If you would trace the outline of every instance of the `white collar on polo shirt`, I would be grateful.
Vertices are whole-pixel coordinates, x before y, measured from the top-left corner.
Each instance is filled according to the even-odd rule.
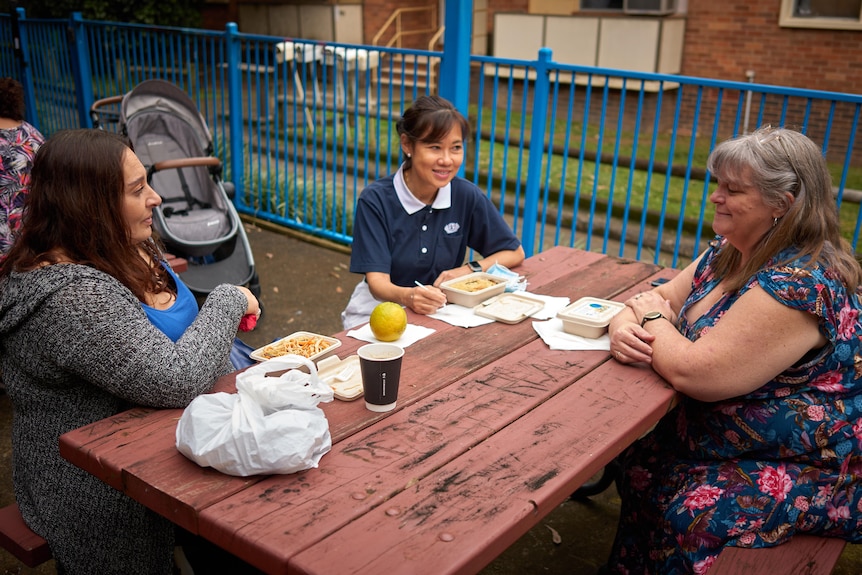
[[[404,164],[402,164],[399,169],[394,178],[394,185],[399,200],[402,206],[408,214],[413,214],[425,208],[426,204],[417,199],[409,190],[404,182],[403,173]],[[435,210],[439,210],[446,209],[451,207],[451,182],[439,189],[431,208]]]

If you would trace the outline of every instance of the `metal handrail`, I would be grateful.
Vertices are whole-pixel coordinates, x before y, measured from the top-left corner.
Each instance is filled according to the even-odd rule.
[[[434,47],[439,43],[443,35],[445,30],[445,26],[441,26],[431,39],[428,44],[428,51],[434,51]]]
[[[402,47],[401,40],[404,36],[411,35],[423,34],[436,30],[433,26],[428,28],[424,28],[415,30],[403,30],[402,16],[407,13],[424,12],[426,11],[430,13],[430,21],[433,23],[437,21],[437,9],[435,4],[430,6],[399,8],[393,12],[377,33],[372,40],[372,45],[378,46],[380,39],[395,22],[396,30],[394,34],[386,44],[385,47],[392,47],[397,44],[398,49]]]

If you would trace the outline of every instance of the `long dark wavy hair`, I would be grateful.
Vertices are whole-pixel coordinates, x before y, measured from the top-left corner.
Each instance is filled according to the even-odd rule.
[[[86,265],[113,276],[143,302],[145,292],[157,293],[167,289],[167,275],[160,264],[161,247],[153,237],[140,244],[134,243],[123,215],[125,184],[123,168],[124,156],[131,151],[128,141],[120,136],[100,129],[64,130],[51,136],[36,154],[31,175],[31,189],[25,205],[21,232],[0,268],[0,279],[13,271],[27,271],[47,264],[70,262]],[[140,246],[151,256],[149,264],[139,254]]]
[[[467,140],[470,133],[470,126],[468,120],[447,100],[435,95],[427,95],[417,98],[398,121],[396,127],[398,134],[406,136],[412,143],[421,142],[427,143],[438,142],[456,126],[460,127],[463,140]],[[404,159],[405,169],[410,169],[413,164],[410,157]]]

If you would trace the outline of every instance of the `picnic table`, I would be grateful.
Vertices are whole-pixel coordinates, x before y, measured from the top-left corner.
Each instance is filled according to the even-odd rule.
[[[409,322],[434,328],[435,333],[405,348],[397,409],[387,413],[371,412],[359,401],[323,403],[334,445],[317,468],[289,475],[234,477],[192,463],[175,449],[175,429],[182,410],[133,409],[65,434],[59,441],[63,457],[186,529],[204,537],[267,573],[341,574],[348,573],[476,573],[569,497],[576,489],[654,425],[674,404],[675,392],[647,366],[620,365],[605,351],[562,351],[549,349],[528,320],[512,325],[497,322],[467,329],[408,312]],[[651,279],[676,273],[658,266],[565,247],[556,247],[527,259],[516,271],[527,277],[529,292],[577,299],[586,296],[624,301],[629,295],[649,289]],[[338,355],[345,358],[365,343],[339,332]],[[235,391],[234,374],[217,381],[215,391]]]

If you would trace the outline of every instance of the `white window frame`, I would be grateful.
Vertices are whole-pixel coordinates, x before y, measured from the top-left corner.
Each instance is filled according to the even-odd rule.
[[[802,28],[825,29],[862,30],[862,10],[860,10],[859,18],[855,21],[849,19],[839,18],[817,17],[803,18],[793,16],[793,9],[794,5],[797,0],[782,0],[779,18],[779,26],[783,27]]]

